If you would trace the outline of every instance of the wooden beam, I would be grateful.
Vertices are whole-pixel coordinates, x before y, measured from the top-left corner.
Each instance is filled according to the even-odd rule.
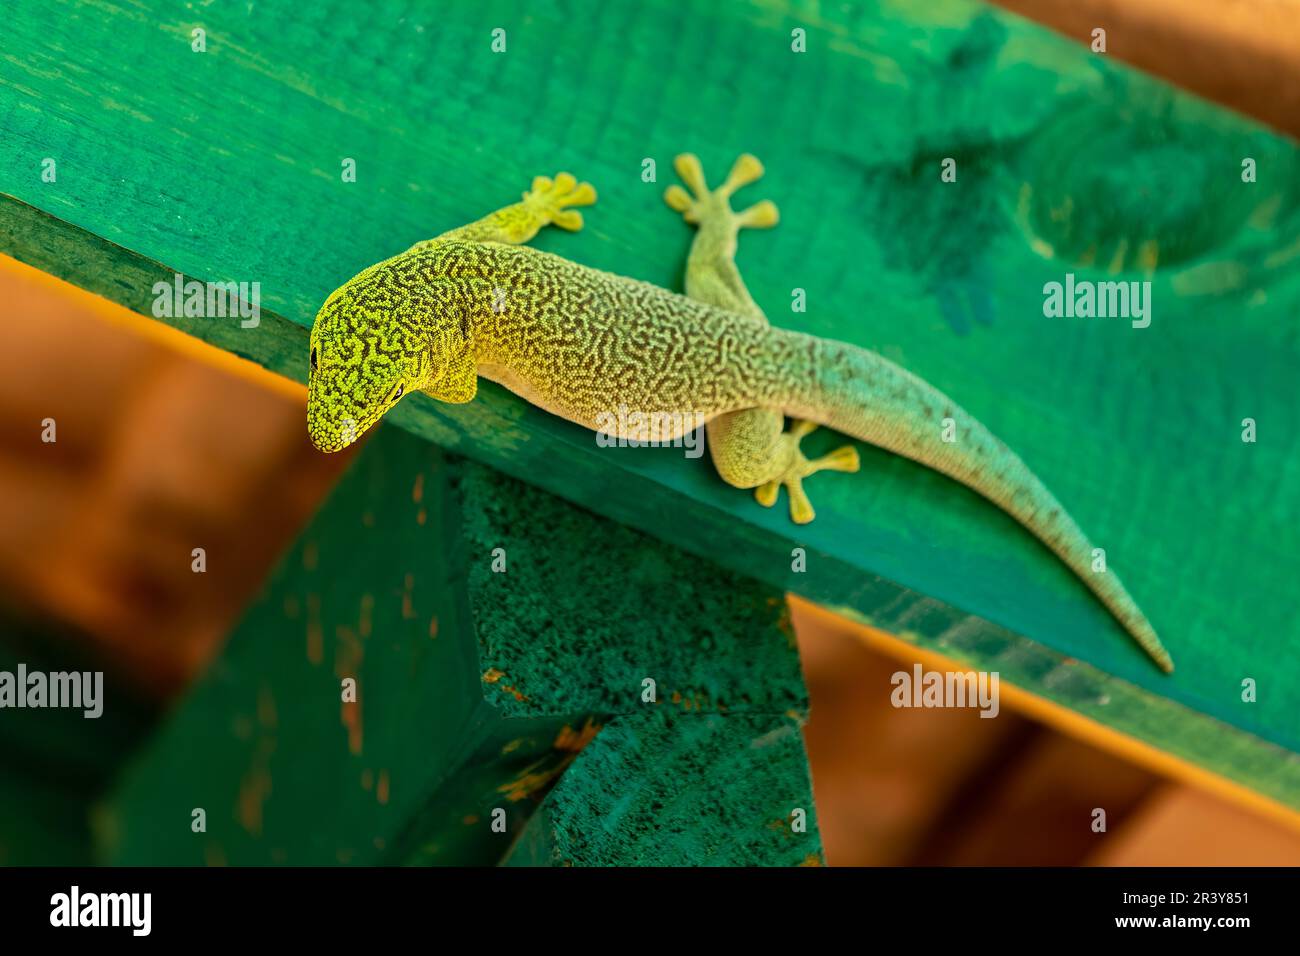
[[[770,838],[768,805],[751,801],[754,780],[807,811],[807,828],[798,843],[804,855],[821,853],[800,729],[808,704],[781,594],[583,511],[537,489],[440,451],[393,426],[382,426],[275,572],[217,660],[126,771],[98,819],[106,859],[123,864],[492,864],[503,858],[553,783],[605,726],[623,720],[713,718],[706,746],[693,755],[732,826],[713,850],[751,864],[792,862]],[[580,773],[581,786],[640,801],[655,783],[621,775],[617,766],[598,765]],[[743,728],[757,721],[770,731],[782,725],[781,760],[757,774]],[[683,865],[706,861],[692,834],[657,836],[664,858]],[[624,757],[658,766],[680,745],[655,737]],[[205,829],[193,830],[194,811],[202,809]],[[601,752],[622,747],[617,732]]]
[[[756,864],[796,866],[823,865],[799,722],[783,716],[668,715],[660,713],[615,718],[579,756],[541,804],[503,862],[510,866],[675,866],[683,862],[682,841],[689,842],[691,865],[748,866]]]

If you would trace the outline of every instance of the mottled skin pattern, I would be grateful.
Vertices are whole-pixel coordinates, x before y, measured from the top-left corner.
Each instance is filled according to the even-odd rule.
[[[419,389],[445,402],[466,403],[475,396],[479,376],[498,382],[539,407],[589,428],[629,438],[672,438],[610,423],[630,420],[621,409],[693,427],[692,415],[707,423],[711,455],[721,477],[771,507],[785,486],[793,520],[802,523],[815,517],[801,481],[820,470],[857,471],[860,461],[852,445],[810,461],[799,450],[800,439],[820,424],[915,460],[961,482],[1000,506],[1049,547],[1101,600],[1164,671],[1173,664],[1151,626],[1112,571],[1093,572],[1093,546],[1059,503],[1015,454],[945,395],[879,355],[851,345],[772,327],[745,288],[733,261],[740,228],[775,226],[778,212],[769,201],[733,213],[729,196],[763,174],[757,159],[742,155],[718,190],[708,190],[698,160],[686,154],[675,165],[689,191],[672,185],[664,198],[699,229],[687,265],[686,296],[523,246],[546,224],[580,230],[582,215],[570,207],[594,203],[596,191],[565,173],[536,179],[521,201],[366,269],[332,294],[319,312],[311,336],[308,423],[311,440],[323,451],[337,451],[354,441],[405,395]],[[942,441],[944,419],[954,422],[956,441]]]

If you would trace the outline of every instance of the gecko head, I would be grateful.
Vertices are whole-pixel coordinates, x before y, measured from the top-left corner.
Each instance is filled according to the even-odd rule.
[[[418,326],[403,321],[388,301],[367,293],[376,291],[361,281],[363,274],[333,293],[319,311],[310,336],[307,418],[309,437],[320,451],[337,452],[352,444],[412,390],[422,387],[429,375],[428,336],[420,334]]]
[[[478,373],[461,322],[440,317],[448,311],[427,294],[411,291],[384,263],[363,272],[330,295],[316,317],[310,337],[307,419],[310,439],[320,451],[335,452],[350,446],[401,400],[415,390],[424,390],[443,401],[464,402],[474,397]]]

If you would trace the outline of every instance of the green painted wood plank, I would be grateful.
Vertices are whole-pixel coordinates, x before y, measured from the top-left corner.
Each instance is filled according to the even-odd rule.
[[[681,864],[731,866],[825,864],[798,722],[784,718],[753,715],[672,715],[661,713],[616,718],[581,752],[528,823],[504,862],[511,866],[645,866]],[[720,778],[733,784],[724,790],[717,785]],[[612,791],[609,780],[624,782]]]
[[[797,728],[808,708],[784,600],[777,591],[723,570],[485,468],[446,454],[401,430],[385,425],[364,449],[236,628],[219,659],[129,769],[99,819],[107,859],[131,864],[487,864],[501,859],[556,778],[611,718],[652,713],[782,721]],[[796,732],[768,776],[807,798],[807,762]],[[711,769],[720,786],[744,792],[742,760]],[[694,862],[695,845],[686,836],[663,847],[681,863]],[[641,617],[628,614],[628,595],[662,595]],[[356,703],[341,701],[341,680],[357,680]],[[608,775],[590,784],[620,792],[628,783]],[[206,832],[191,832],[193,809],[206,810]],[[647,678],[655,683],[654,700],[642,699]],[[495,812],[503,812],[504,829],[493,829]]]
[[[871,346],[949,392],[1022,454],[1101,546],[1173,650],[1180,669],[1171,680],[1156,673],[1079,583],[1006,518],[972,494],[910,463],[868,450],[861,475],[813,480],[818,522],[800,529],[719,482],[707,464],[662,451],[597,449],[592,437],[486,384],[475,404],[452,408],[415,396],[393,417],[403,427],[729,567],[839,608],[982,668],[1029,659],[1030,690],[1085,710],[1080,682],[1132,706],[1097,709],[1100,720],[1300,807],[1300,670],[1290,578],[1300,547],[1295,401],[1299,156],[1290,142],[1013,18],[958,0],[835,7],[779,2],[616,5],[500,2],[422,10],[394,0],[369,5],[364,19],[336,0],[315,5],[180,9],[149,0],[78,6],[19,2],[11,16],[0,66],[1,248],[146,312],[153,280],[177,270],[205,280],[261,281],[266,312],[258,329],[188,319],[188,330],[297,379],[305,378],[305,331],[325,294],[361,267],[501,203],[538,172],[569,167],[602,193],[582,235],[543,235],[540,245],[596,266],[676,287],[691,234],[660,202],[674,152],[694,148],[715,176],[743,148],[763,157],[770,176],[750,192],[782,206],[780,229],[743,237],[740,263],[754,293],[778,323]],[[1043,318],[1041,286],[1064,276],[1139,279],[1149,242],[1158,249],[1152,326]],[[947,155],[959,160],[958,182],[940,184],[936,164]],[[807,290],[808,312],[785,312],[794,287]],[[808,53],[790,53],[794,27],[808,30]],[[1258,443],[1239,441],[1244,417],[1259,422]],[[358,160],[358,182],[340,182],[342,158]],[[190,52],[191,29],[207,29],[208,52]],[[490,52],[492,28],[507,29],[507,53]],[[791,572],[791,548],[807,550],[808,572]],[[1257,160],[1258,183],[1240,181],[1244,156]],[[659,161],[660,182],[641,181],[645,157]],[[43,158],[57,160],[58,182],[40,181]],[[1261,682],[1256,702],[1241,701],[1243,679]],[[1221,725],[1238,746],[1210,744]],[[124,53],[106,70],[102,50]]]
[[[484,719],[474,643],[457,637],[473,633],[461,595],[441,558],[443,540],[457,534],[456,519],[437,490],[447,479],[440,455],[423,442],[392,431],[375,436],[271,577],[213,664],[136,762],[125,773],[101,817],[104,855],[115,864],[361,864],[377,862],[429,792],[458,767],[460,753]],[[343,701],[343,679],[356,680],[356,702]],[[203,809],[207,825],[201,833],[191,829],[194,809]],[[415,501],[415,488],[429,490],[429,501]]]
[[[587,510],[564,506],[552,495],[480,466],[467,469],[467,479],[459,483],[466,540],[477,554],[466,562],[482,670],[501,674],[496,684],[513,688],[496,696],[497,707],[508,717],[581,714],[628,714],[645,710],[646,680],[654,681],[654,708],[683,713],[806,715],[809,706],[787,607],[779,592],[647,537],[643,533],[596,518]],[[493,570],[498,548],[504,572]]]

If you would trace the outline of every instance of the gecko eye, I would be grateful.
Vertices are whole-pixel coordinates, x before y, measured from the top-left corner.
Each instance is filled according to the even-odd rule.
[[[390,400],[390,402],[395,402],[402,397],[404,389],[404,383],[399,383],[397,386],[395,391]]]
[[[315,347],[312,347],[310,354],[310,368],[312,372],[316,372],[318,363],[317,358],[317,351]]]

